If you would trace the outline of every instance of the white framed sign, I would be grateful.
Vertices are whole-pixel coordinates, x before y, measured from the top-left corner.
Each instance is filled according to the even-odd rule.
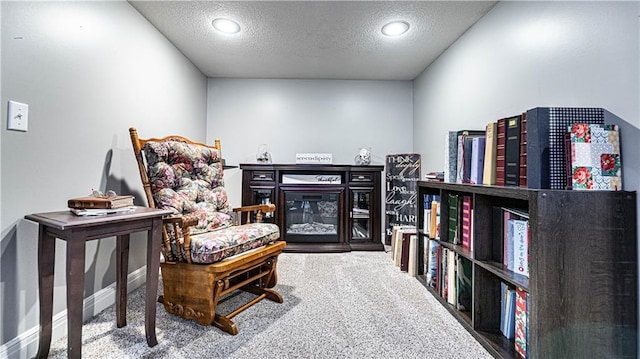
[[[283,174],[281,183],[284,184],[341,184],[341,175],[318,175],[310,174],[312,175],[298,174]]]
[[[332,153],[296,153],[296,164],[332,164]]]

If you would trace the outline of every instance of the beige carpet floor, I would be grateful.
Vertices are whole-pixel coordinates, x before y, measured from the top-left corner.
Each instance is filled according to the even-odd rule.
[[[457,322],[418,281],[394,267],[389,254],[382,252],[352,252],[336,254],[315,254],[283,253],[278,263],[279,279],[275,288],[284,296],[284,303],[280,304],[265,300],[234,317],[240,332],[234,337],[212,326],[205,327],[166,313],[161,304],[157,304],[157,333],[159,344],[151,349],[146,345],[144,330],[144,286],[129,293],[126,328],[115,328],[115,307],[110,307],[93,318],[83,326],[83,357],[88,358],[279,358],[491,358],[484,348]],[[50,358],[66,358],[66,337],[52,344]],[[243,293],[220,305],[219,312],[230,311],[237,300],[247,300],[248,294]]]

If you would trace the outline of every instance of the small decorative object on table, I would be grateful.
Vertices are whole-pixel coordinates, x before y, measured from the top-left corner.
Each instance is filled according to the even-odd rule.
[[[361,148],[356,156],[354,160],[356,165],[369,165],[371,162],[371,153],[370,149],[366,148]]]
[[[263,144],[259,145],[257,150],[256,159],[258,163],[268,164],[272,163],[271,155],[268,151],[266,144]]]

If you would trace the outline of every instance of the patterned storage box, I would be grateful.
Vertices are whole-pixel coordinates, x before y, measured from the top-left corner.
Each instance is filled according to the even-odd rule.
[[[619,129],[617,125],[606,125],[578,123],[569,126],[571,146],[571,167],[572,189],[577,190],[622,190],[622,176]]]

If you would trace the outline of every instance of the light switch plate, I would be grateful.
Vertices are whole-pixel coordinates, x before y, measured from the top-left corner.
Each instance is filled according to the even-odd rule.
[[[9,101],[8,105],[7,116],[7,129],[10,130],[21,131],[26,132],[28,129],[28,105],[26,104],[14,101]]]

